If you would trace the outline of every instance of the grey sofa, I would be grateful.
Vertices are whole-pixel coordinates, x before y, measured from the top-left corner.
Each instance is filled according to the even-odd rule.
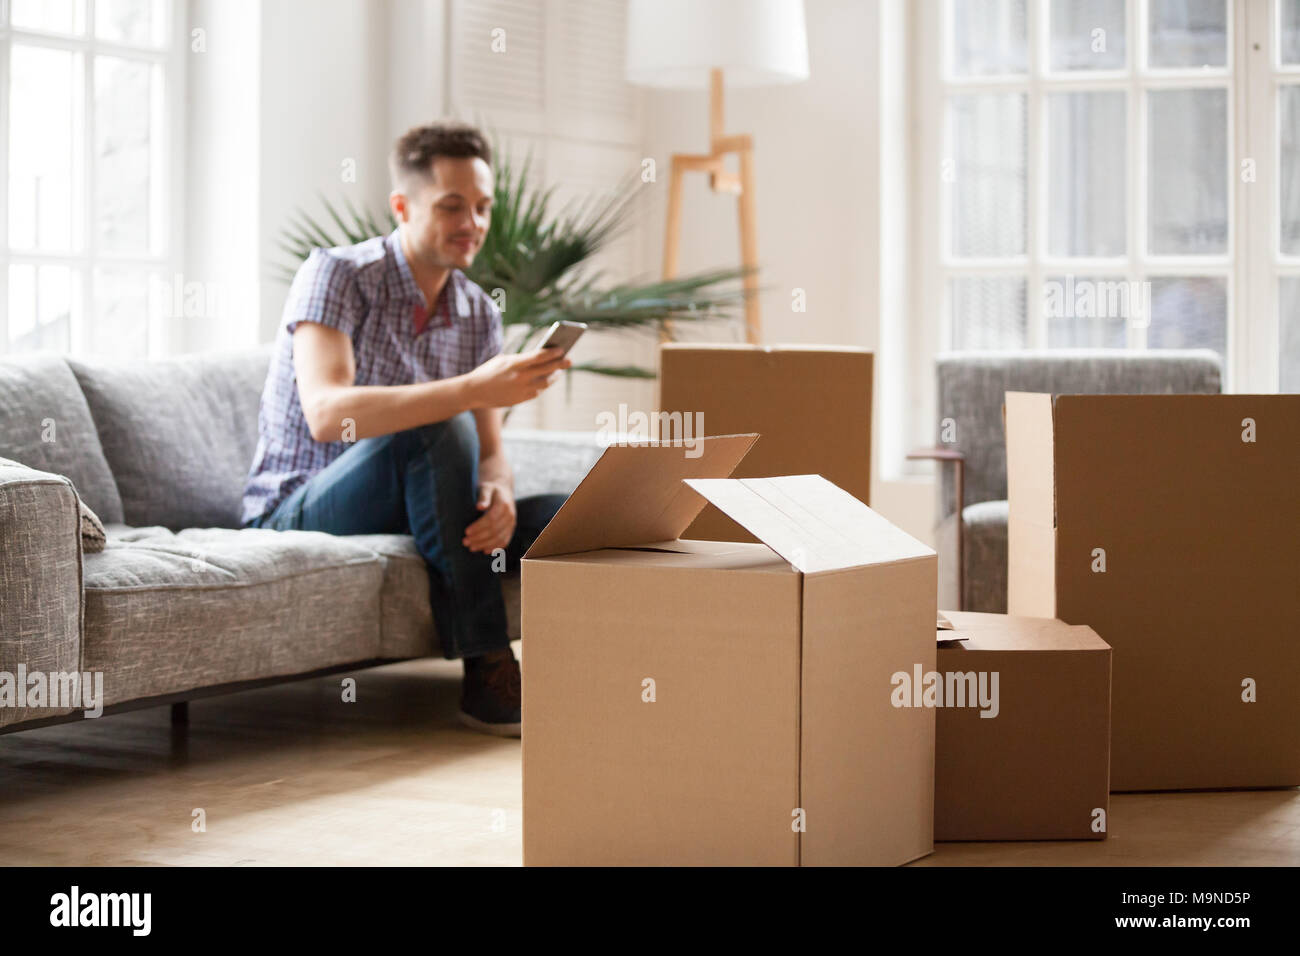
[[[1048,392],[1058,394],[1220,393],[1221,371],[1218,355],[1210,350],[1048,350],[1004,352],[954,352],[940,355],[936,361],[938,444],[934,450],[912,456],[938,458],[936,548],[940,557],[939,607],[1005,613],[1007,596],[1007,478],[1002,408],[1006,391]],[[960,520],[956,502],[961,487]]]
[[[257,440],[257,407],[271,352],[265,348],[246,352],[105,366],[46,355],[0,360],[0,456],[28,467],[0,464],[0,673],[103,672],[103,705],[110,711],[177,701],[291,678],[439,653],[428,600],[424,565],[407,535],[338,536],[238,528],[243,483]],[[595,434],[506,430],[518,495],[572,491],[601,452]],[[81,716],[79,708],[30,708],[0,706],[0,732]],[[83,553],[77,495],[103,520],[108,534],[104,551]],[[518,637],[518,574],[504,581],[512,637]]]

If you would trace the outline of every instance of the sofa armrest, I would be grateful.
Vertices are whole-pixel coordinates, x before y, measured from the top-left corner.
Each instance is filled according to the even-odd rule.
[[[581,481],[604,450],[605,445],[594,432],[533,429],[504,429],[503,436],[506,453],[514,472],[516,498],[522,498],[540,494],[570,494]]]
[[[77,494],[68,478],[0,460],[0,671],[14,676],[15,692],[25,705],[27,688],[16,684],[20,667],[29,675],[40,672],[44,675],[80,671],[84,609],[80,515]],[[54,702],[47,698],[44,707],[0,706],[0,727],[69,713],[72,708],[48,706]]]

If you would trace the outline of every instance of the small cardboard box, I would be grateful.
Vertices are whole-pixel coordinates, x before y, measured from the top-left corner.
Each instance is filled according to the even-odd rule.
[[[935,840],[1024,840],[1105,839],[1108,826],[1111,649],[1090,628],[1054,620],[969,612],[945,612],[954,629],[938,631],[936,709]]]
[[[1061,395],[1008,393],[1006,403],[1009,506],[1009,612],[1090,625],[1113,649],[1111,788],[1118,790],[1280,787],[1300,784],[1300,644],[1294,633],[1300,565],[1300,513],[1296,492],[1300,447],[1300,395]]]
[[[659,408],[665,413],[700,416],[707,435],[758,432],[762,438],[734,473],[736,478],[813,473],[820,475],[864,502],[870,504],[873,355],[869,350],[851,347],[709,343],[665,343],[661,348]],[[756,538],[709,503],[686,531],[686,538],[754,542]],[[678,437],[660,433],[660,440]]]
[[[705,437],[695,458],[661,442],[609,447],[525,555],[522,572],[524,864],[752,865],[903,864],[933,850],[933,710],[892,706],[890,675],[919,666],[930,670],[935,659],[936,559],[933,552],[818,475],[728,480],[757,435]],[[731,543],[680,539],[707,498],[765,543]]]

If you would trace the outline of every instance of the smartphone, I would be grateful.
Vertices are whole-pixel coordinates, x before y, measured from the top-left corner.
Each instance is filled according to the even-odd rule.
[[[541,348],[559,348],[561,357],[566,355],[586,330],[588,326],[584,323],[560,320],[554,323],[542,344]]]

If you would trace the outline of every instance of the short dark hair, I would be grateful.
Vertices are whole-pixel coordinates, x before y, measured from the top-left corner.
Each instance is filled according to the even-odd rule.
[[[445,122],[413,127],[397,139],[389,158],[390,171],[394,187],[402,185],[414,175],[428,179],[431,175],[431,164],[436,157],[442,156],[456,158],[480,158],[491,166],[491,149],[485,136],[476,128],[467,124]]]

